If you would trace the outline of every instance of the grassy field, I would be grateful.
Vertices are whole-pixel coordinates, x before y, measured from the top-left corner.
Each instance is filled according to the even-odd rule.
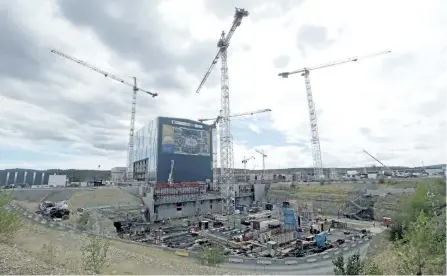
[[[154,249],[138,245],[129,244],[117,241],[111,241],[108,257],[108,266],[104,269],[103,274],[136,275],[168,275],[179,274],[183,275],[190,274],[224,274],[229,275],[248,274],[246,272],[207,267],[198,265],[194,260],[183,258],[162,250]],[[17,249],[28,253],[29,255],[50,263],[57,267],[61,267],[67,269],[70,273],[77,274],[82,274],[81,267],[81,247],[88,242],[88,237],[72,233],[58,231],[45,228],[39,225],[34,225],[26,224],[11,242]],[[49,252],[48,247],[53,249]]]

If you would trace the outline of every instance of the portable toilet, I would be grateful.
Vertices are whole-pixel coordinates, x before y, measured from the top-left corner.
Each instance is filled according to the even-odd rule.
[[[326,242],[326,236],[325,232],[322,232],[320,233],[315,236],[316,245],[320,248],[325,246]]]

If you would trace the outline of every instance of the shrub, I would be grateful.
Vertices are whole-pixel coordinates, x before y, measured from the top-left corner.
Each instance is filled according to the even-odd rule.
[[[83,231],[87,230],[89,225],[90,215],[87,213],[83,213],[79,218],[76,225],[77,229]]]
[[[11,210],[7,210],[7,206],[12,202],[12,198],[11,194],[4,191],[0,191],[0,242],[5,242],[11,240],[17,233],[21,226],[21,217],[17,214]]]
[[[202,265],[206,265],[210,266],[217,267],[222,263],[224,262],[225,258],[224,254],[224,250],[221,246],[215,245],[217,246],[212,246],[202,251],[198,258],[199,263]]]
[[[102,237],[98,236],[94,236],[90,238],[89,243],[81,248],[82,257],[82,261],[84,271],[89,273],[100,274],[103,269],[106,265],[108,260],[107,257],[108,251],[110,244],[108,240]]]

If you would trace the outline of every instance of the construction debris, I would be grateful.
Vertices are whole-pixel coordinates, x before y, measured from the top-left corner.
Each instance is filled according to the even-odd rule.
[[[56,220],[65,220],[69,219],[70,212],[66,201],[55,202],[49,201],[44,201],[40,203],[39,204],[39,209],[38,213],[40,213],[45,217],[49,219]]]

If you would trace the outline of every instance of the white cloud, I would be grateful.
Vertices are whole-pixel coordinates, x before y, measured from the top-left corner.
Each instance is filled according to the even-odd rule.
[[[253,124],[249,124],[249,129],[255,133],[260,134],[261,132],[261,131],[258,126],[257,126]]]
[[[422,160],[427,164],[446,162],[446,114],[445,107],[447,80],[446,58],[447,40],[447,20],[444,15],[447,5],[445,1],[325,1],[311,0],[288,10],[281,16],[252,21],[252,17],[266,9],[281,13],[275,3],[261,5],[245,18],[233,37],[229,51],[230,96],[232,111],[239,112],[268,108],[274,110],[264,122],[270,131],[276,131],[291,143],[274,147],[275,141],[254,147],[252,141],[241,142],[237,132],[233,133],[236,167],[243,167],[241,161],[244,156],[257,156],[248,163],[261,167],[262,159],[253,149],[262,148],[267,152],[266,167],[271,168],[312,166],[311,151],[293,143],[310,140],[309,118],[303,77],[298,75],[285,79],[277,77],[278,73],[387,49],[391,49],[393,53],[311,72],[312,90],[317,111],[323,161],[324,166],[361,166],[375,164],[362,150],[367,149],[372,155],[382,156],[384,164],[418,166]],[[11,14],[17,22],[30,28],[41,47],[64,49],[68,53],[115,73],[143,76],[140,84],[146,89],[154,76],[146,72],[139,60],[128,60],[116,53],[89,28],[66,21],[53,1],[40,1],[39,6],[29,1],[10,1]],[[183,117],[193,119],[218,116],[220,106],[220,89],[218,85],[204,87],[200,94],[193,93],[201,80],[179,63],[170,77],[178,77],[186,90],[179,93],[173,89],[159,88],[160,97],[152,99],[139,94],[136,125],[140,126],[155,115]],[[184,1],[162,1],[157,10],[163,13],[163,24],[166,29],[192,33],[188,41],[161,29],[165,47],[179,55],[189,51],[199,42],[217,41],[221,30],[228,30],[234,10],[228,10],[227,18],[220,18],[204,7],[204,0]],[[48,86],[60,87],[60,95],[74,102],[89,99],[100,104],[105,97],[130,108],[130,89],[79,66],[54,56],[54,67],[49,76]],[[56,127],[68,126],[72,120],[71,115],[30,107],[6,97],[4,101],[0,120],[24,120],[43,125],[46,120]],[[72,161],[22,163],[27,166],[94,168],[99,164],[105,167],[125,165],[125,153],[121,151],[110,156],[100,156],[86,152],[84,157],[73,157]],[[327,38],[319,37],[318,48],[313,48],[310,39],[298,41],[298,33],[310,26],[318,26],[326,30]],[[0,142],[13,148],[33,144],[33,141],[9,135],[0,138]],[[124,115],[119,119],[123,132],[113,134],[114,140],[126,145],[129,115]],[[289,56],[290,60],[285,68],[275,68],[275,59],[280,56]],[[31,96],[33,86],[15,80],[15,89],[28,89]],[[142,29],[150,28],[149,19],[137,16]],[[129,16],[112,7],[108,10],[117,18]],[[257,134],[266,129],[250,123],[247,127]],[[219,78],[220,62],[212,72],[212,77]],[[0,167],[12,166],[6,157]],[[304,52],[298,49],[298,42],[306,46]],[[211,62],[213,56],[203,56],[203,60]],[[146,108],[149,101],[153,101],[156,107]],[[361,132],[361,127],[369,130],[367,135]],[[50,150],[42,143],[42,149]]]

